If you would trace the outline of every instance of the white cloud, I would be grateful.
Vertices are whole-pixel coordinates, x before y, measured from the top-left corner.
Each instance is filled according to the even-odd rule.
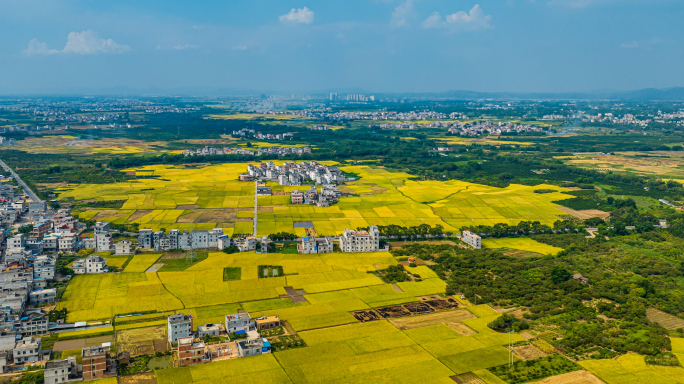
[[[626,49],[634,49],[639,47],[640,45],[637,41],[633,41],[629,43],[624,43],[619,47]]]
[[[173,47],[173,49],[178,50],[197,49],[198,47],[197,45],[189,44],[184,44],[182,45],[177,45]]]
[[[245,51],[249,48],[245,45],[243,44],[240,44],[233,46],[232,49],[238,51]]]
[[[394,10],[392,14],[392,18],[390,24],[394,27],[401,27],[406,26],[415,15],[413,0],[406,0],[405,2],[397,6]]]
[[[307,8],[308,7],[304,7],[299,9],[292,8],[289,12],[279,17],[279,20],[284,23],[297,24],[311,24],[314,19],[314,12]]]
[[[41,42],[34,38],[29,43],[29,47],[23,51],[27,55],[48,55],[61,53],[66,54],[76,54],[89,55],[103,53],[112,53],[114,54],[126,52],[130,49],[128,45],[122,45],[117,43],[111,39],[106,39],[100,38],[96,32],[91,30],[80,32],[70,32],[67,38],[67,42],[65,46],[62,50],[53,49],[49,49],[46,43]]]
[[[430,29],[443,28],[467,30],[477,30],[491,28],[491,15],[485,15],[478,3],[468,12],[460,11],[446,16],[444,21],[438,12],[435,12],[422,22],[422,27]]]
[[[53,54],[61,52],[54,49],[49,49],[46,43],[38,41],[38,39],[34,37],[29,43],[28,47],[23,51],[26,55],[30,56],[35,55],[46,55]]]

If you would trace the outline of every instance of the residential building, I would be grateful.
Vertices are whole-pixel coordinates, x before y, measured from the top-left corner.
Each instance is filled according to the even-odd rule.
[[[104,273],[106,269],[106,259],[101,258],[99,254],[93,254],[84,259],[79,259],[74,261],[72,269],[73,269],[75,274],[91,274]]]
[[[8,239],[7,240],[7,249],[24,249],[26,246],[26,240],[23,234],[20,233]]]
[[[83,380],[97,379],[117,376],[117,369],[116,362],[111,358],[109,346],[93,346],[82,349],[82,366]]]
[[[77,236],[74,234],[61,234],[58,240],[59,248],[60,252],[72,253],[76,251],[77,240]]]
[[[69,356],[68,358],[59,360],[50,361],[46,362],[44,369],[44,384],[52,384],[73,382],[82,380],[82,372],[75,356]]]
[[[95,226],[94,227],[94,232],[95,234],[103,232],[110,232],[110,223],[108,222],[96,222]]]
[[[151,229],[140,229],[139,231],[138,242],[138,248],[152,249],[154,248],[153,237],[153,230]]]
[[[241,357],[253,356],[272,352],[271,351],[271,346],[269,342],[265,339],[249,339],[237,342],[238,347],[238,351]]]
[[[50,231],[52,226],[52,222],[48,220],[42,220],[34,225],[29,235],[29,238],[34,239],[42,239]]]
[[[356,231],[348,229],[345,229],[343,235],[339,237],[340,245],[341,252],[375,252],[379,251],[379,241],[380,237],[378,227],[375,225],[371,225],[368,231]]]
[[[303,204],[304,202],[304,195],[302,191],[298,190],[295,190],[291,192],[291,204]]]
[[[241,252],[253,251],[256,250],[257,241],[256,237],[251,236],[249,237],[241,238],[235,240],[235,244]]]
[[[239,312],[238,314],[225,315],[225,329],[228,334],[241,330],[248,331],[252,328],[251,316],[246,312]]]
[[[18,333],[24,336],[43,335],[48,334],[49,321],[49,317],[39,310],[30,310],[30,312],[26,314],[18,320],[14,321],[13,325],[17,332]]]
[[[55,233],[47,235],[43,238],[43,246],[44,252],[55,252],[59,250],[59,239],[60,235]]]
[[[101,231],[99,232],[95,232],[96,250],[100,252],[108,252],[114,250],[114,244],[112,234],[109,232]]]
[[[467,244],[471,246],[476,249],[481,249],[481,237],[467,230],[462,232],[462,240]]]
[[[179,341],[177,339],[191,336],[193,329],[193,315],[185,315],[181,313],[177,313],[168,316],[167,323],[167,331],[168,339],[170,343],[175,343]]]
[[[256,328],[260,331],[265,330],[277,328],[281,326],[280,320],[278,316],[270,316],[266,317],[262,317],[255,319]]]
[[[333,240],[329,237],[318,239],[311,237],[305,237],[301,239],[301,243],[297,245],[298,253],[301,254],[324,253],[333,253]]]
[[[128,240],[122,240],[114,244],[114,246],[116,255],[133,255],[134,253],[132,246],[132,242]]]
[[[198,326],[198,337],[201,338],[208,336],[211,337],[217,337],[225,331],[224,325],[220,324],[214,324],[210,323],[202,326]]]
[[[180,367],[185,366],[199,364],[209,360],[205,355],[205,345],[204,341],[190,337],[182,337],[178,339],[177,360]]]
[[[217,245],[218,250],[222,250],[231,246],[232,244],[232,238],[227,235],[223,235],[218,238]]]
[[[43,305],[55,302],[56,298],[56,291],[55,287],[50,289],[41,289],[34,291],[30,293],[30,304],[36,306]]]
[[[41,338],[34,338],[31,336],[26,336],[17,341],[15,346],[13,350],[13,358],[14,364],[18,364],[33,363],[41,360]]]

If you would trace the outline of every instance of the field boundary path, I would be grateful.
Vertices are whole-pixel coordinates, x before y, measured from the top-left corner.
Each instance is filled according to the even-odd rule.
[[[28,186],[19,176],[19,175],[14,172],[4,161],[0,160],[0,165],[16,179],[18,184],[22,187],[25,192],[33,202],[43,202],[38,197]]]

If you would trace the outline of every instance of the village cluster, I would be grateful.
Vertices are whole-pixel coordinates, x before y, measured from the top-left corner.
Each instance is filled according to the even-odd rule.
[[[297,155],[301,155],[305,153],[311,153],[311,149],[308,147],[278,147],[274,146],[268,147],[258,147],[256,151],[239,147],[227,148],[228,147],[222,149],[209,146],[205,146],[204,148],[193,150],[187,150],[182,153],[186,156],[196,156],[219,155],[255,155],[259,156],[266,155],[274,155],[281,156],[293,154]]]
[[[540,127],[524,124],[518,124],[507,122],[498,122],[484,121],[482,122],[462,123],[458,122],[452,123],[449,127],[449,133],[454,135],[469,136],[485,134],[498,135],[509,133],[536,132],[543,132],[544,130]],[[428,126],[442,123],[432,123],[427,125]]]
[[[455,112],[448,114],[432,111],[423,111],[397,112],[393,111],[363,112],[355,111],[351,112],[329,112],[325,110],[303,110],[299,111],[293,111],[292,113],[299,116],[316,118],[336,121],[355,120],[373,120],[378,121],[389,120],[412,121],[443,119],[467,119],[466,115],[459,112]]]
[[[270,161],[261,163],[257,166],[249,165],[246,173],[240,175],[240,181],[254,181],[256,180],[277,182],[282,186],[302,185],[304,183],[311,182],[317,184],[340,184],[346,182],[347,178],[339,168],[332,166],[327,166],[314,161],[303,161],[300,163],[288,162],[281,165],[277,165]]]

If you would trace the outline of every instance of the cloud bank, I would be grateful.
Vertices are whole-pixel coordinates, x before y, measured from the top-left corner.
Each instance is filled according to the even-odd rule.
[[[311,24],[314,19],[314,12],[306,7],[302,7],[304,8],[298,9],[292,8],[289,12],[279,17],[279,20],[284,23],[291,24]]]
[[[105,53],[116,54],[125,52],[131,49],[129,46],[116,43],[114,40],[101,38],[94,30],[87,30],[80,32],[71,31],[67,37],[67,42],[65,46],[62,50],[52,49],[48,48],[47,44],[35,38],[30,41],[28,46],[23,53],[29,56],[36,55],[69,54],[92,55]]]
[[[438,29],[443,28],[455,30],[478,30],[491,28],[491,15],[485,15],[478,3],[468,13],[461,11],[447,15],[444,20],[438,12],[432,13],[427,19],[423,21],[422,26],[428,29]]]

